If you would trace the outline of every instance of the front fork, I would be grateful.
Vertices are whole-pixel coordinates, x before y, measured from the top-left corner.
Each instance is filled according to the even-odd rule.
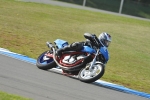
[[[89,67],[89,71],[92,71],[93,69],[93,65],[95,64],[97,55],[99,54],[99,50],[98,48],[94,58]]]

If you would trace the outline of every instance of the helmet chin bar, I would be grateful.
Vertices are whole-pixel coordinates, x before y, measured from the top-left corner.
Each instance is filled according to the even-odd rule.
[[[110,41],[106,40],[104,41],[106,46],[107,48],[110,44]]]

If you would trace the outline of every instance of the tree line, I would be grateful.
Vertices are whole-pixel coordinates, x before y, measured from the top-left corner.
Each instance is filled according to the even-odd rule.
[[[133,0],[131,1],[139,2],[147,4],[150,4],[150,0]]]

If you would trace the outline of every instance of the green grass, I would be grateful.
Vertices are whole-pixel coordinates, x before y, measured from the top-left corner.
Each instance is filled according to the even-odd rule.
[[[3,92],[0,91],[0,100],[32,100],[30,99],[21,97],[16,95],[10,94]]]
[[[23,54],[33,58],[37,58],[39,54],[48,49],[45,44],[47,40],[53,42],[55,39],[60,38],[69,41],[69,43],[76,41],[84,41],[83,33],[87,32],[94,33],[98,35],[102,32],[106,31],[112,35],[112,42],[109,48],[110,56],[110,60],[106,67],[106,71],[104,75],[101,79],[106,81],[123,85],[129,88],[134,89],[145,92],[150,93],[150,43],[149,35],[150,29],[150,21],[146,21],[129,18],[123,17],[107,14],[96,12],[89,11],[70,8],[42,4],[32,3],[28,3],[11,0],[0,0],[0,47],[2,47],[11,50],[11,51]]]

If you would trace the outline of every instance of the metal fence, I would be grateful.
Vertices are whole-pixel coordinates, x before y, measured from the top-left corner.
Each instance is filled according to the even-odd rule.
[[[73,3],[84,6],[91,7],[104,10],[110,11],[114,12],[119,13],[130,15],[141,17],[145,18],[149,18],[150,20],[150,4],[146,4],[132,0],[60,0],[58,1],[70,2],[68,3]]]

